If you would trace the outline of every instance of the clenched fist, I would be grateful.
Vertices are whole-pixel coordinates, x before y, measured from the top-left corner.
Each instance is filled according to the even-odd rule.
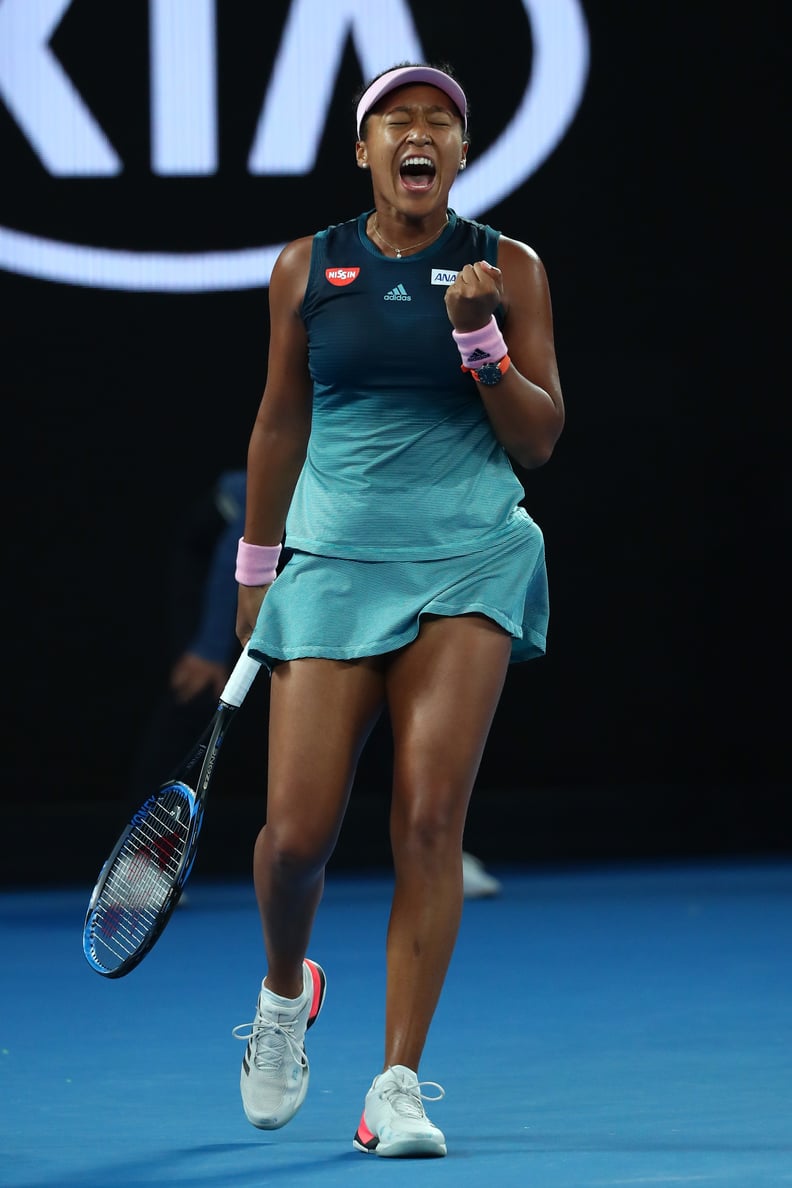
[[[468,264],[459,272],[455,281],[446,291],[445,300],[448,315],[454,329],[460,332],[473,331],[485,326],[503,298],[503,283],[501,270],[485,261],[480,261],[474,264]]]

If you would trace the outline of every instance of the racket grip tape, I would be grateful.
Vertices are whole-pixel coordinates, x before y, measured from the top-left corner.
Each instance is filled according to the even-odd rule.
[[[220,701],[227,705],[237,708],[241,705],[261,666],[260,662],[250,656],[246,647],[237,661],[221,694]]]

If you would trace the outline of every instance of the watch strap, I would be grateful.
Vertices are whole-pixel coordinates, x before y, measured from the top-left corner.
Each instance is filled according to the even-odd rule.
[[[511,364],[510,356],[507,354],[495,364],[503,375],[505,374]],[[463,364],[462,367],[463,372],[469,372],[477,383],[479,381],[479,375],[476,369],[468,367]]]

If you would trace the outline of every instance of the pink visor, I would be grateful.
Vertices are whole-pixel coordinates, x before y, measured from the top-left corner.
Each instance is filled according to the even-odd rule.
[[[453,102],[462,118],[465,132],[467,128],[467,102],[465,94],[457,82],[444,72],[436,68],[420,66],[396,67],[375,80],[362,96],[357,108],[357,132],[359,140],[364,118],[381,98],[398,87],[410,84],[427,84],[437,87]]]

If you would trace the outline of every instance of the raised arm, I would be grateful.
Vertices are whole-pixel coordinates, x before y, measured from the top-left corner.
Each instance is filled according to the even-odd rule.
[[[539,467],[549,459],[563,428],[565,414],[555,352],[550,292],[544,266],[535,252],[525,244],[501,236],[497,269],[481,261],[465,267],[448,291],[446,300],[449,316],[456,331],[469,332],[484,327],[499,303],[505,310],[503,334],[511,364],[496,387],[477,386],[497,438],[518,464],[527,469]]]

